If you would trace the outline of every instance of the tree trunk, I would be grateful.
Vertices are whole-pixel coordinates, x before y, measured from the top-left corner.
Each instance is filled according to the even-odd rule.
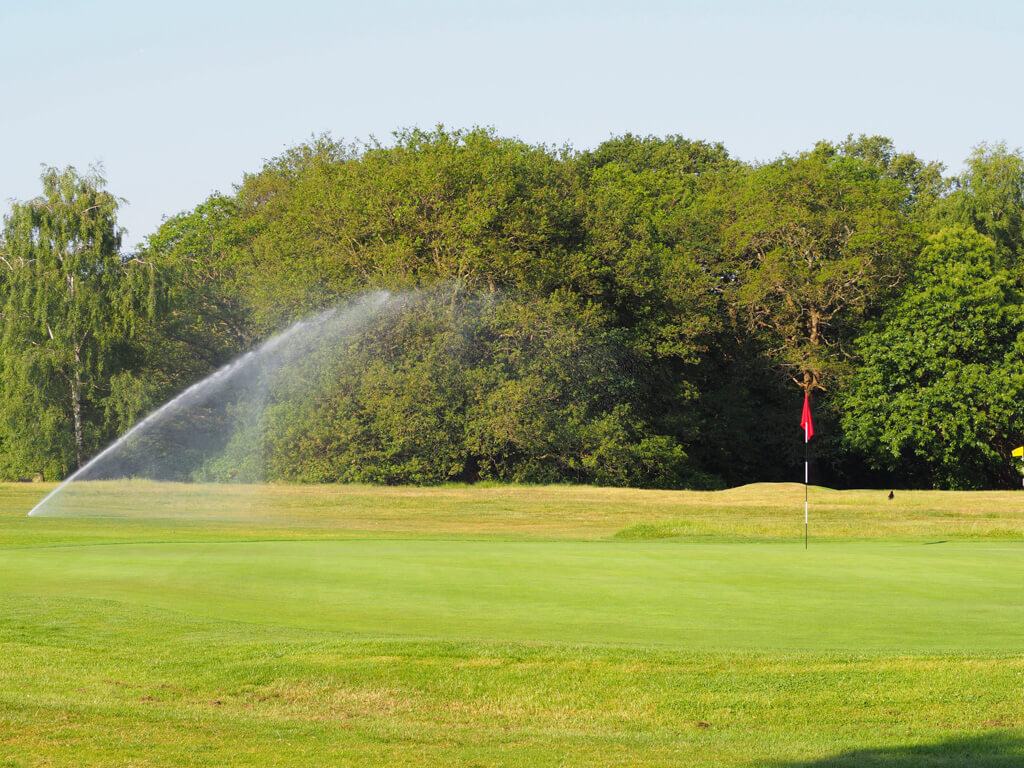
[[[809,340],[810,344],[814,347],[820,346],[821,342],[820,324],[821,316],[817,310],[812,308],[809,313],[810,317]],[[816,371],[808,370],[803,370],[803,381],[801,385],[806,395],[810,395],[813,390],[818,387],[818,376]]]
[[[808,370],[803,370],[803,381],[801,385],[805,395],[810,396],[816,385],[816,379],[813,373]]]
[[[81,407],[81,391],[82,387],[80,367],[81,362],[79,349],[75,349],[75,367],[71,383],[72,405],[74,429],[75,453],[76,469],[82,467],[83,453],[83,433]]]
[[[813,346],[817,346],[821,343],[820,326],[821,315],[816,309],[810,309],[810,324],[809,341]]]

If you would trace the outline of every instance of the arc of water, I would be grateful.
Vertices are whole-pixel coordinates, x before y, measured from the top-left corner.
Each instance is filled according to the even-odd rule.
[[[187,406],[203,402],[203,398],[225,384],[256,361],[265,358],[281,348],[289,341],[309,330],[324,326],[339,315],[339,309],[334,308],[307,319],[301,320],[282,332],[272,337],[255,349],[245,353],[200,381],[190,386],[175,397],[149,414],[80,468],[71,474],[29,511],[28,516],[37,516],[47,503],[73,482],[85,478],[91,470],[133,438],[141,435],[154,426]],[[341,314],[341,318],[358,322],[368,320],[375,311],[382,309],[392,295],[385,291],[366,295],[348,311]]]

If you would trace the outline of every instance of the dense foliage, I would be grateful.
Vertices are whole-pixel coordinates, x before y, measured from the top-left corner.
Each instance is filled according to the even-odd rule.
[[[49,169],[43,175],[44,195],[28,203],[16,204],[5,221],[3,243],[3,273],[0,277],[0,301],[3,323],[0,335],[0,472],[4,476],[39,473],[55,477],[77,467],[121,428],[127,426],[139,410],[132,402],[132,367],[139,354],[134,336],[147,304],[152,308],[151,272],[142,261],[123,260],[119,254],[120,233],[115,222],[119,199],[104,190],[102,177],[95,174],[82,178],[70,170]]]
[[[961,228],[943,230],[931,237],[920,258],[917,273],[898,301],[889,310],[877,329],[864,334],[859,343],[859,357],[863,361],[844,394],[843,427],[850,445],[863,449],[873,464],[901,470],[919,483],[933,480],[950,487],[987,487],[995,470],[1004,469],[1005,480],[1013,481],[1014,472],[1005,458],[1021,441],[1020,425],[1024,424],[1024,301],[1013,273],[1000,262],[995,243],[989,237]]]
[[[1022,234],[1024,157],[1002,145],[980,145],[957,178],[878,137],[856,137],[756,166],[734,160],[721,145],[683,139],[621,136],[585,152],[531,145],[483,130],[438,130],[398,133],[393,144],[347,145],[322,136],[294,148],[243,179],[236,189],[168,219],[135,255],[119,254],[115,199],[99,176],[47,169],[41,198],[12,206],[0,242],[0,477],[62,476],[146,411],[299,317],[378,288],[417,293],[406,310],[359,339],[334,363],[309,361],[311,387],[300,396],[274,398],[253,441],[260,453],[259,476],[297,481],[423,483],[485,479],[663,487],[709,487],[763,480],[800,479],[798,413],[804,392],[815,399],[817,477],[828,483],[990,487],[1019,483],[1007,451],[1022,441]],[[226,458],[203,469],[203,477],[236,478],[245,462]]]

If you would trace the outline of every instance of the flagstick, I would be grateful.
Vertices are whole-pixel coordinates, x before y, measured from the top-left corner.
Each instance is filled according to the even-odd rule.
[[[809,482],[809,450],[808,446],[810,437],[813,432],[813,424],[810,409],[809,394],[805,391],[803,411],[801,417],[801,426],[803,427],[805,435],[805,550],[808,546],[808,504]]]
[[[808,499],[809,477],[809,466],[808,449],[809,439],[807,426],[805,424],[805,551],[808,547]]]

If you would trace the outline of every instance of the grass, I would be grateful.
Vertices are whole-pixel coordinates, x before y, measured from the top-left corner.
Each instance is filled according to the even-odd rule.
[[[1024,742],[1024,496],[1012,493],[896,493],[811,490],[812,540],[803,550],[802,486],[754,486],[717,493],[674,493],[567,487],[399,489],[274,486],[220,489],[136,484],[96,487],[88,504],[116,518],[24,518],[46,489],[32,484],[0,487],[0,766],[210,765],[695,766],[1023,766]],[[146,508],[163,510],[159,520],[135,514]]]

